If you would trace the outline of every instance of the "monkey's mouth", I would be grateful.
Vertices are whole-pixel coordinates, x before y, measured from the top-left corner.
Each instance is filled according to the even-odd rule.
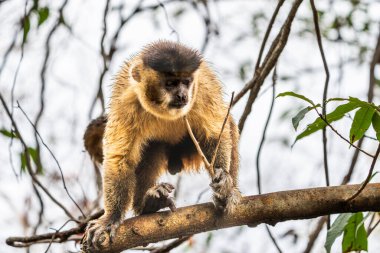
[[[175,101],[176,102],[171,102],[169,105],[170,108],[179,109],[180,109],[187,105],[187,102]]]

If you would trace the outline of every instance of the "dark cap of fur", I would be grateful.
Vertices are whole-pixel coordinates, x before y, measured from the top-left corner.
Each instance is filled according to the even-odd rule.
[[[191,73],[198,69],[199,65],[201,64],[202,58],[198,51],[187,47],[181,44],[175,42],[167,41],[157,41],[147,46],[143,51],[142,58],[144,65],[149,67],[156,71],[164,73],[175,73],[184,72]]]

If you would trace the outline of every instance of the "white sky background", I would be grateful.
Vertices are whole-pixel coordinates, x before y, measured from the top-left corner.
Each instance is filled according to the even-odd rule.
[[[88,116],[90,105],[95,94],[100,73],[102,69],[102,60],[99,54],[104,1],[70,1],[64,13],[68,24],[72,25],[73,35],[61,26],[52,41],[52,50],[47,72],[46,105],[44,114],[40,124],[40,133],[60,162],[70,191],[78,201],[85,194],[92,201],[96,196],[92,165],[83,147],[82,137],[89,120]],[[315,134],[297,143],[293,149],[281,142],[285,139],[291,144],[296,135],[291,124],[291,116],[297,113],[295,109],[306,105],[292,98],[281,98],[276,101],[261,160],[263,192],[267,192],[320,186],[324,186],[321,134]],[[252,35],[251,15],[261,9],[270,15],[274,10],[276,1],[246,1],[222,1],[211,6],[213,21],[219,25],[220,37],[212,38],[204,57],[211,62],[225,86],[227,101],[232,91],[239,91],[244,84],[239,77],[239,66],[245,62],[255,63],[266,22],[262,23],[260,40],[250,36],[237,43],[234,39],[244,31]],[[315,36],[309,32],[301,39],[293,34],[303,28],[301,23],[295,20],[290,38],[278,65],[277,93],[290,90],[301,92],[315,101],[321,101],[324,81],[324,74]],[[32,190],[30,177],[24,174],[17,180],[9,163],[9,139],[0,135],[0,162],[1,166],[0,187],[0,253],[24,251],[6,246],[5,239],[9,236],[20,236],[32,232],[23,230],[24,213],[27,209],[29,223],[35,224],[39,206]],[[159,9],[155,14],[148,12],[137,16],[123,29],[114,58],[105,79],[103,91],[108,102],[112,80],[123,61],[147,43],[162,38],[177,39],[168,27],[163,10]],[[46,34],[58,13],[52,10],[48,21],[38,31],[33,20],[16,84],[15,97],[33,120],[39,108],[39,73],[44,54]],[[256,154],[269,108],[271,93],[270,89],[257,99],[243,132],[240,147],[241,164],[240,177],[240,187],[244,195],[257,194],[255,164]],[[276,252],[264,228],[262,224],[256,228],[238,227],[214,232],[208,252]],[[339,85],[337,68],[331,68],[329,96],[353,96],[365,99],[368,87],[368,63],[361,65],[352,64],[345,67],[343,77]],[[179,34],[180,41],[194,48],[200,48],[203,42],[204,30],[202,21],[192,9],[186,6],[187,12],[178,19],[170,18],[170,22]],[[330,179],[333,185],[339,184],[348,169],[353,151],[329,130]],[[316,220],[282,222],[271,229],[277,239],[292,228],[299,236],[299,242],[294,245],[291,238],[278,239],[281,248],[286,252],[301,252],[305,247],[309,233],[314,227]],[[25,2],[13,0],[2,4],[0,10],[0,56],[4,54],[13,37],[15,20],[22,16]],[[185,206],[195,203],[200,192],[208,188],[209,181],[207,174],[183,175],[176,206]],[[59,228],[66,220],[64,213],[45,197],[45,221],[38,233],[52,232],[49,228]],[[0,78],[0,92],[10,100],[10,91],[20,55],[19,49],[11,54],[10,59]],[[341,57],[345,59],[355,57],[356,52],[351,47],[324,42],[325,51],[329,65],[334,67]],[[79,214],[65,193],[60,180],[46,180],[46,176],[40,178],[49,190],[77,215]],[[34,146],[33,130],[19,110],[15,108],[15,117],[29,145]],[[361,155],[352,182],[359,183],[367,173],[371,161]],[[58,174],[58,168],[46,150],[42,148],[43,161],[47,175]],[[204,252],[208,232],[193,237],[194,245],[186,252]],[[380,232],[378,228],[369,238],[369,252],[380,252]],[[305,74],[289,81],[281,81],[281,76],[293,75],[306,67],[316,67],[320,70],[312,74]],[[272,40],[286,16],[290,1],[287,1],[279,15],[268,43]],[[78,251],[78,247],[71,243],[60,245],[53,245],[50,252]],[[107,21],[110,35],[118,26],[118,14],[112,11]],[[232,109],[235,119],[239,119],[245,104],[245,98]],[[17,153],[21,150],[16,140],[12,150],[16,171],[20,167]],[[374,47],[378,30],[370,32],[374,35],[362,39],[370,48]],[[10,123],[2,108],[0,114],[0,128],[10,128]],[[379,22],[380,4],[374,4],[368,14]],[[312,15],[306,0],[298,12],[297,17]],[[313,252],[324,252],[323,246],[325,237],[325,230],[318,240]],[[348,137],[348,121],[334,125]],[[364,148],[371,153],[375,151],[376,143],[367,139]],[[317,116],[311,113],[300,125],[301,130]],[[167,5],[169,17],[179,8],[179,4]],[[341,0],[334,12],[345,12],[347,6]],[[31,247],[30,252],[45,252],[46,245]],[[285,121],[279,117],[288,109],[294,109]],[[211,190],[201,197],[201,202],[210,201]],[[175,183],[178,177],[166,175],[163,180]],[[124,1],[129,12],[137,1]],[[266,90],[272,84],[269,77],[261,91]],[[317,1],[318,8],[326,8],[326,1]],[[334,245],[334,252],[339,252],[340,241]],[[173,252],[183,252],[186,246],[181,246]],[[252,66],[247,72],[247,80],[251,77]],[[158,20],[159,28],[153,25],[152,19]],[[54,6],[59,7],[62,1],[53,1]],[[117,6],[119,1],[112,1],[112,6]],[[154,0],[145,3],[157,4]],[[378,176],[373,181],[379,182]]]

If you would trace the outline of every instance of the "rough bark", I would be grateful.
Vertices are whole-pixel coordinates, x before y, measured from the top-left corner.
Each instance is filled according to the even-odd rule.
[[[118,230],[115,238],[113,238],[111,246],[107,246],[109,240],[106,237],[103,243],[106,247],[97,252],[105,252],[103,253],[117,252],[134,247],[146,244],[195,234],[207,231],[236,226],[246,225],[253,226],[263,223],[274,225],[278,222],[299,219],[308,219],[320,216],[337,213],[365,211],[380,211],[380,184],[369,184],[361,194],[348,204],[345,200],[353,194],[359,189],[360,185],[351,185],[332,187],[315,188],[299,190],[286,191],[253,196],[244,197],[235,212],[231,214],[217,215],[212,203],[208,203],[179,208],[173,213],[169,211],[140,216],[125,220]]]

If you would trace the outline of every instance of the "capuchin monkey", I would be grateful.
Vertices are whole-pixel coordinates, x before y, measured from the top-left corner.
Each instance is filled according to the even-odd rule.
[[[210,162],[213,156],[229,106],[224,102],[221,83],[198,51],[189,48],[179,43],[167,41],[159,41],[148,45],[124,64],[117,76],[114,83],[107,116],[96,119],[88,127],[84,136],[85,146],[95,162],[102,164],[104,169],[103,182],[104,206],[105,212],[103,216],[89,224],[84,238],[84,243],[88,249],[102,247],[97,240],[105,233],[109,235],[111,244],[116,229],[123,219],[126,211],[132,208],[136,215],[155,212],[168,206],[174,212],[175,206],[169,195],[175,187],[168,183],[157,183],[158,177],[168,170],[172,175],[182,171],[199,170],[203,163],[187,130],[184,115],[188,120],[192,130],[202,150]],[[214,167],[207,169],[212,181],[210,185],[213,191],[213,199],[215,206],[220,212],[233,212],[241,197],[237,181],[239,164],[238,149],[239,131],[231,116],[228,114],[226,124],[221,136],[220,145],[217,152]]]

